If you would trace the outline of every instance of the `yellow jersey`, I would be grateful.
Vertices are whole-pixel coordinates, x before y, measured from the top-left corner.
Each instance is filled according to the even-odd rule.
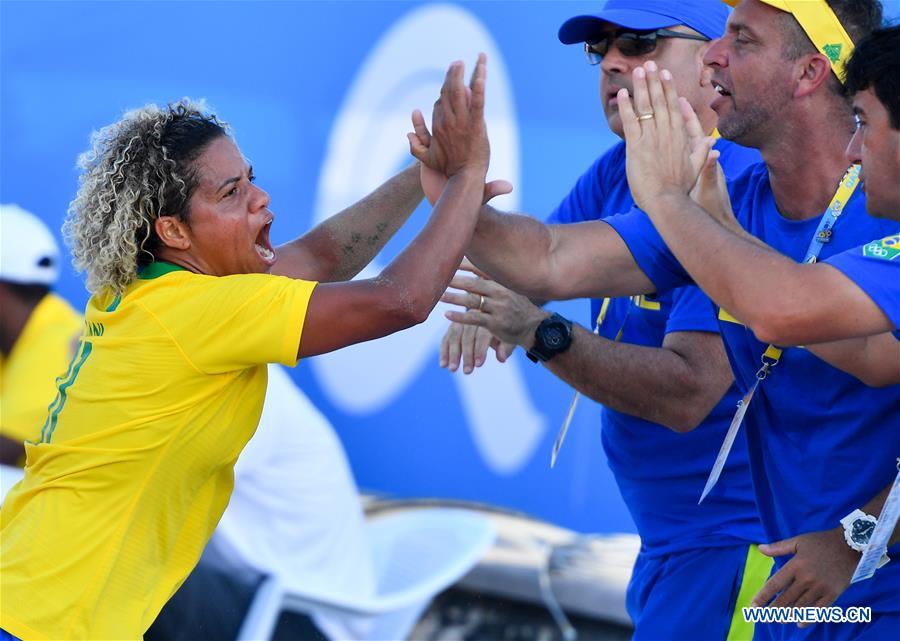
[[[263,274],[216,277],[196,274],[159,261],[146,268],[121,297],[97,294],[88,301],[82,338],[44,421],[27,440],[25,478],[8,493],[0,513],[0,628],[23,639],[139,639],[194,566],[228,503],[233,484],[233,464],[257,427],[267,384],[266,362],[295,365],[306,309],[316,283]]]
[[[31,437],[42,424],[56,392],[55,379],[65,372],[82,326],[82,318],[65,300],[52,293],[48,293],[33,310],[7,358],[0,357],[0,434],[13,440],[22,441]]]

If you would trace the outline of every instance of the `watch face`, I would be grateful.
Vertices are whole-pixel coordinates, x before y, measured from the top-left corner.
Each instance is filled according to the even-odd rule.
[[[866,544],[868,543],[875,528],[875,524],[871,521],[862,519],[853,520],[850,537],[855,543],[862,544]]]
[[[565,335],[564,328],[559,324],[554,324],[547,327],[544,333],[544,341],[547,346],[552,349],[562,345],[565,339]]]

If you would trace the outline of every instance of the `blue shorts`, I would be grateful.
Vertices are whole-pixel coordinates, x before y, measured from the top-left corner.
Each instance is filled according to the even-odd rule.
[[[741,608],[746,607],[768,578],[773,561],[759,552],[754,544],[728,547],[691,550],[655,557],[639,555],[628,587],[626,605],[635,627],[633,641],[733,641],[749,641],[753,636],[753,624],[744,622]]]
[[[17,637],[15,637],[1,628],[0,629],[0,641],[22,641]]]
[[[872,612],[872,621],[868,623],[839,623],[817,624],[801,629],[795,624],[756,624],[755,641],[897,641],[900,637],[900,613],[889,612],[885,613]]]

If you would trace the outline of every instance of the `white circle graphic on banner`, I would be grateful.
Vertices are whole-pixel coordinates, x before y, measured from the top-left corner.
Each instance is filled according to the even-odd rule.
[[[469,73],[480,50],[488,55],[486,118],[491,141],[491,178],[504,178],[516,185],[519,177],[519,142],[512,90],[502,56],[491,35],[475,16],[456,5],[436,4],[419,8],[404,16],[380,38],[361,67],[333,125],[318,186],[315,214],[316,224],[362,198],[410,161],[405,133],[411,130],[410,112],[419,107],[428,118],[451,60],[464,59]],[[327,397],[345,412],[361,415],[374,413],[397,401],[419,377],[423,369],[436,363],[438,343],[448,324],[443,315],[444,305],[439,305],[425,323],[390,337],[346,348],[311,360],[311,365]],[[472,376],[453,376],[475,444],[489,468],[499,474],[514,474],[528,462],[545,431],[545,421],[531,403],[519,364],[512,360],[501,366],[487,365]],[[493,202],[502,209],[517,210],[518,199],[514,192]],[[359,277],[373,277],[385,266],[376,260]]]

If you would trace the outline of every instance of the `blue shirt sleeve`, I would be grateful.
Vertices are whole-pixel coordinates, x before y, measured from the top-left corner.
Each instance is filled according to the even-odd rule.
[[[647,215],[635,206],[627,213],[603,219],[612,226],[625,242],[638,265],[654,284],[658,292],[662,292],[686,285],[693,285],[693,281],[666,245]],[[753,175],[752,167],[765,166],[758,162],[758,152],[719,139],[715,146],[722,153],[721,162],[728,181],[728,187],[736,213],[740,210],[740,203],[735,200],[737,192],[739,198],[744,198],[748,182]]]
[[[666,245],[647,215],[635,206],[629,212],[608,217],[604,219],[622,238],[638,265],[653,283],[658,293],[694,283]]]
[[[609,223],[623,239],[639,266],[654,284],[658,293],[694,283],[669,250],[647,216],[635,206],[627,187],[627,177],[625,168],[626,152],[624,143],[619,143],[606,152],[581,176],[573,189],[547,219],[548,224],[576,222],[601,219]],[[745,148],[725,140],[718,140],[715,147],[721,152],[720,160],[727,178],[731,179],[761,159],[757,150]]]
[[[840,271],[862,289],[882,310],[894,326],[895,330],[900,329],[900,234],[896,234],[841,253],[831,257],[825,261]]]
[[[667,333],[685,331],[698,331],[719,333],[719,325],[712,301],[696,286],[686,286],[677,289],[673,292],[671,308],[665,331]]]

